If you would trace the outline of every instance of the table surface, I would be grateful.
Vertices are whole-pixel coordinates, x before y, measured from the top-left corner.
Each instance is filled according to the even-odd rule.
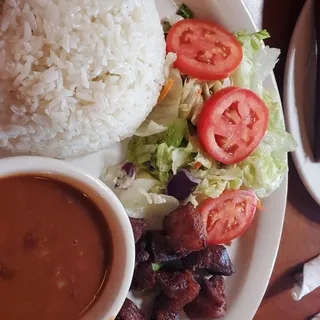
[[[320,289],[316,290],[298,302],[293,301],[290,294],[290,290],[293,284],[292,274],[296,271],[300,270],[304,262],[320,254],[320,230],[319,226],[320,220],[320,208],[313,200],[304,187],[290,157],[289,186],[286,214],[281,242],[274,270],[266,293],[263,301],[254,319],[257,320],[304,320],[315,314],[320,312]],[[280,48],[282,52],[281,59],[275,71],[276,76],[280,91],[282,94],[284,72],[286,55],[293,30],[298,17],[306,0],[242,0],[247,6],[257,26],[265,28],[273,35],[267,44]]]

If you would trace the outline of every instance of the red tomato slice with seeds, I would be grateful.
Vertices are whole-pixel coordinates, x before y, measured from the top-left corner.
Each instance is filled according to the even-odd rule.
[[[264,136],[268,125],[268,109],[262,100],[253,92],[249,90],[236,87],[228,87],[219,91],[210,98],[205,104],[199,116],[197,127],[198,136],[201,144],[208,153],[216,160],[225,164],[235,164],[247,158],[257,147]]]
[[[254,192],[247,190],[238,190],[236,191],[227,191],[222,194],[218,198],[206,200],[200,207],[199,210],[203,216],[203,220],[205,224],[207,233],[207,242],[211,244],[226,244],[243,234],[249,227],[254,217],[256,211],[258,200]]]
[[[189,76],[203,80],[216,80],[225,79],[233,71],[237,68],[241,61],[243,56],[243,52],[240,43],[236,40],[235,36],[216,23],[193,19],[185,19],[173,25],[169,31],[166,42],[167,44],[167,52],[173,52],[177,54],[177,59],[174,65],[181,72]]]

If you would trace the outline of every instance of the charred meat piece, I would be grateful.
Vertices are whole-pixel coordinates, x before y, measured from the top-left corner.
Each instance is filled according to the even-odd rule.
[[[146,220],[145,219],[133,218],[129,217],[134,236],[135,242],[136,244],[138,241],[145,232],[148,224]]]
[[[218,274],[228,276],[235,272],[234,267],[230,259],[225,247],[221,245],[209,245],[208,247],[200,251],[192,253],[186,257],[182,259],[182,263],[184,267],[194,270],[199,269],[206,269],[209,273],[214,274]]]
[[[135,269],[131,285],[131,290],[143,291],[152,289],[155,285],[156,280],[155,277],[155,272],[153,269],[152,264],[150,260],[142,262],[140,262]]]
[[[173,211],[169,215],[165,217],[164,222],[164,230],[168,240],[169,244],[175,252],[184,256],[188,254],[193,251],[197,251],[201,250],[206,247],[205,233],[205,229],[203,221],[201,215],[198,210],[196,210],[190,202],[188,204]]]
[[[204,279],[203,287],[198,297],[197,297],[190,303],[183,308],[188,317],[192,320],[202,319],[206,318],[215,319],[220,318],[224,316],[226,311],[226,304],[225,287],[224,280],[222,276],[213,276],[209,279]]]
[[[151,315],[151,320],[179,320],[179,316],[178,312],[173,312],[170,308],[170,302],[168,298],[162,292],[160,295],[156,297],[153,308],[152,317]]]
[[[201,294],[197,297],[190,303],[184,307],[184,310],[188,318],[192,320],[213,319],[219,318],[216,311],[207,298],[202,294]]]
[[[173,251],[169,246],[166,238],[163,231],[153,231],[147,233],[147,237],[149,245],[149,251],[151,255],[152,262],[157,263],[163,263],[180,259],[182,257],[181,256],[173,252]]]
[[[172,272],[164,271],[160,270],[157,274],[156,278],[157,282],[160,286],[163,292],[169,299],[170,310],[174,311],[178,311],[182,309],[185,305],[189,303],[198,296],[200,290],[200,286],[189,271],[179,272]]]
[[[116,320],[147,320],[146,316],[142,313],[142,312],[130,299],[126,299],[119,313],[116,318]]]
[[[140,262],[146,261],[149,260],[150,256],[148,252],[144,249],[146,249],[146,237],[143,235],[136,244],[135,249],[136,247],[136,255],[135,259],[136,265]]]
[[[217,276],[213,276],[209,279],[204,279],[203,288],[205,294],[209,299],[212,305],[219,307],[219,310],[226,311],[226,305],[225,284],[224,279],[222,276],[218,275]]]

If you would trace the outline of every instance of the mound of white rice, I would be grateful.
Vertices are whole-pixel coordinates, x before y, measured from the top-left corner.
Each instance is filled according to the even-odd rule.
[[[153,0],[6,0],[1,11],[0,29],[0,148],[14,152],[30,153],[61,158],[98,151],[133,134],[155,105],[163,82],[163,70],[165,54],[165,42],[157,11]]]

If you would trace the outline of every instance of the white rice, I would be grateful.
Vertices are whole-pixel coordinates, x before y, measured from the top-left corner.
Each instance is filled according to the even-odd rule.
[[[163,82],[163,72],[165,52],[165,44],[159,18],[153,0],[6,0],[1,11],[0,22],[0,148],[14,152],[28,153],[61,158],[98,151],[133,134],[155,105]]]

